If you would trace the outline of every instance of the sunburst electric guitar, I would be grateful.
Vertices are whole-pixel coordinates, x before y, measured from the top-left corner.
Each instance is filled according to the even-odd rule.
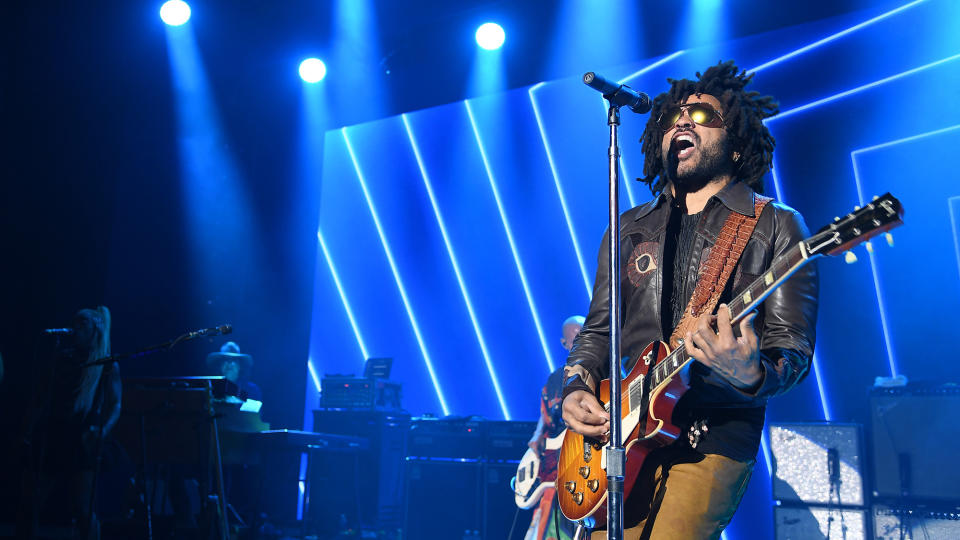
[[[653,342],[645,348],[629,374],[623,378],[621,387],[622,437],[627,456],[624,480],[624,498],[629,495],[646,455],[652,450],[671,443],[684,434],[681,429],[671,423],[672,413],[676,404],[689,388],[679,374],[693,360],[682,346],[673,351],[663,342]],[[888,193],[819,230],[773,261],[768,270],[728,304],[731,314],[731,324],[736,325],[764,300],[770,293],[796,271],[815,258],[825,255],[834,256],[902,224],[903,209],[899,201]],[[572,521],[605,521],[607,500],[606,449],[598,440],[583,436],[568,429],[560,448],[557,479],[559,504],[563,514]],[[599,387],[599,401],[609,410],[610,380],[603,380]],[[888,243],[893,239],[887,234]]]

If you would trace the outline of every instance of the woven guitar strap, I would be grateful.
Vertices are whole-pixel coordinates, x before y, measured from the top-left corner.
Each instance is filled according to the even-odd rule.
[[[746,216],[735,211],[731,211],[714,245],[711,249],[706,263],[701,266],[699,274],[700,278],[681,319],[670,338],[669,344],[672,349],[678,347],[678,341],[688,332],[694,332],[699,317],[705,312],[712,313],[734,268],[751,236],[763,209],[773,199],[755,194],[754,205],[754,217]]]

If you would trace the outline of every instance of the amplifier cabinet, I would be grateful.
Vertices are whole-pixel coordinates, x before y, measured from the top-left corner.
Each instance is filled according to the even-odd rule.
[[[483,452],[486,421],[466,418],[441,419],[431,418],[415,418],[411,423],[408,441],[408,456],[415,457],[466,459],[480,460],[483,456]],[[522,453],[514,459],[522,457]]]
[[[486,463],[485,468],[484,479],[485,483],[484,500],[483,538],[487,540],[523,540],[533,515],[534,509],[520,510],[515,503],[515,495],[510,484],[510,480],[516,473],[518,463]]]
[[[876,540],[952,540],[960,538],[960,508],[955,508],[944,511],[935,511],[894,507],[881,505],[874,505],[873,510],[873,522]]]
[[[486,421],[483,454],[487,461],[516,461],[520,460],[529,447],[527,444],[536,429],[537,423],[522,421]]]
[[[863,461],[861,453],[861,426],[854,424],[824,423],[781,423],[770,425],[769,439],[773,468],[772,478],[774,499],[789,503],[819,504],[823,505],[834,504],[864,506]],[[834,467],[839,468],[839,501],[835,493],[831,493],[831,472]]]
[[[908,387],[874,390],[870,396],[874,482],[874,496],[895,499],[903,498],[954,504],[960,503],[960,467],[956,467],[957,449],[960,437],[956,422],[957,412],[960,408],[960,385],[943,385],[929,386],[913,385]]]
[[[330,527],[330,509],[339,509],[332,526],[339,527],[340,515],[344,515],[350,528],[374,527],[384,530],[397,530],[402,526],[404,488],[403,479],[407,437],[410,427],[410,416],[406,413],[364,410],[320,409],[314,411],[314,430],[319,432],[365,438],[369,441],[369,449],[353,457],[333,461],[322,456],[317,461],[312,461],[309,482],[310,520],[322,527]]]
[[[851,540],[865,540],[869,538],[867,528],[866,509],[845,508],[812,505],[808,506],[774,506],[774,524],[776,540],[805,540],[831,538]]]
[[[484,465],[479,461],[457,460],[411,459],[406,460],[405,519],[405,540],[425,540],[470,538],[479,536],[483,526],[483,481]]]

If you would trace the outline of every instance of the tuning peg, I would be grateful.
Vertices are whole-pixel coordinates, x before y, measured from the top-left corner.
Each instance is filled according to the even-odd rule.
[[[835,222],[839,222],[841,218],[838,215],[834,220]]]
[[[858,211],[862,208],[858,205],[854,207],[855,212],[856,211]]]
[[[852,264],[856,262],[857,261],[857,257],[853,252],[849,251],[848,250],[845,254],[844,259],[847,264]]]
[[[879,199],[879,196],[874,195],[872,198],[873,201],[874,199],[874,201]]]
[[[868,253],[872,254],[874,251],[873,249],[872,242],[868,241],[866,243],[865,241],[865,246]]]
[[[893,236],[890,232],[884,234],[888,246],[893,247],[894,245],[894,241]]]

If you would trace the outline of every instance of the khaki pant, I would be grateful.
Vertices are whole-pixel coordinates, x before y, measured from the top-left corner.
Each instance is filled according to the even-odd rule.
[[[624,540],[686,540],[717,539],[733,517],[748,484],[755,461],[739,462],[723,456],[712,454],[704,455],[685,447],[670,447],[659,449],[649,454],[640,472],[636,483],[624,505]],[[591,540],[602,540],[606,538],[606,530],[597,530],[591,534]],[[605,522],[597,525],[605,528]]]

